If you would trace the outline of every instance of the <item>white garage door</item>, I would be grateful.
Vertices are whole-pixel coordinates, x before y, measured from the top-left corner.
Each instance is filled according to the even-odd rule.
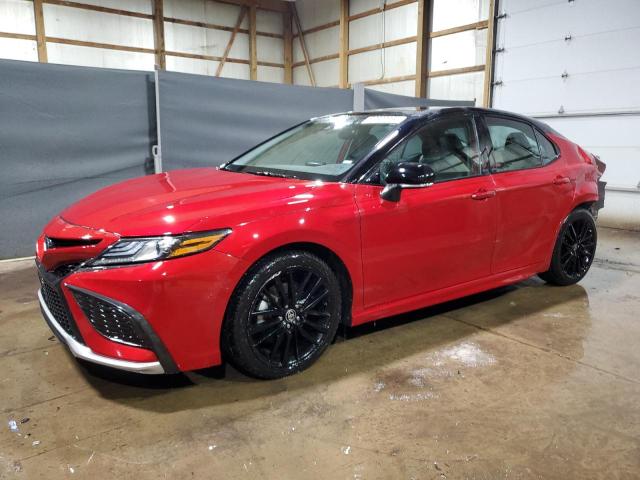
[[[640,227],[640,93],[640,0],[499,0],[499,13],[507,15],[497,21],[496,53],[493,95],[493,107],[513,111],[540,118],[593,153],[600,155],[607,165],[605,177],[610,188],[607,206],[601,215],[625,226]]]

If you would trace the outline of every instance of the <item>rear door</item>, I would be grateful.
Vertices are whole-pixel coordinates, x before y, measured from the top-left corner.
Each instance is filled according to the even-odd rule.
[[[497,232],[491,272],[498,273],[528,266],[544,261],[551,252],[555,241],[557,227],[573,202],[575,178],[571,178],[551,142],[533,124],[511,117],[493,114],[483,115],[484,121],[480,128],[486,150],[489,154],[489,167],[495,184],[497,204]]]
[[[361,229],[365,308],[456,285],[484,277],[489,275],[495,235],[496,203],[492,178],[482,170],[475,126],[472,117],[464,115],[452,115],[445,119],[431,121],[398,145],[375,167],[366,183],[356,186],[356,199],[361,219]],[[428,164],[436,171],[436,180],[432,186],[402,189],[399,202],[383,200],[380,195],[384,185],[384,177],[395,162],[419,162]]]

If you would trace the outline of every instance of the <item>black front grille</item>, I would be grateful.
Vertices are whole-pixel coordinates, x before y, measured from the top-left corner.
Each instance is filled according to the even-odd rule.
[[[87,318],[98,332],[111,340],[130,345],[151,348],[151,344],[143,333],[139,329],[134,318],[121,307],[73,288],[72,292],[76,300]]]
[[[57,277],[61,279],[72,273],[75,270],[81,265],[81,262],[72,263],[64,264],[55,268],[52,273]]]
[[[62,327],[65,332],[77,340],[81,340],[76,333],[74,324],[64,299],[56,287],[49,284],[41,276],[40,279],[42,296],[46,305],[58,324]]]

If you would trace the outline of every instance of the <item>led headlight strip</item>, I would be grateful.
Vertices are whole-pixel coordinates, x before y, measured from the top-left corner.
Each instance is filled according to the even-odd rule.
[[[109,247],[100,255],[84,265],[93,267],[139,263],[181,257],[198,253],[211,249],[231,233],[231,229],[213,231],[183,234],[184,235],[135,238],[123,238]]]

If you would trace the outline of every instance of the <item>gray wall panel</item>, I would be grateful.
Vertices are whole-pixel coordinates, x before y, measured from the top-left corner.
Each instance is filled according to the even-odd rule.
[[[167,170],[188,167],[196,167],[221,164],[281,131],[314,116],[352,110],[353,91],[330,88],[318,88],[200,76],[169,72],[160,72],[160,94],[161,128],[163,167]]]
[[[433,106],[474,106],[474,100],[468,101],[442,100],[412,97],[387,93],[371,89],[365,88],[364,101],[364,106],[365,110],[386,108],[407,107],[415,107],[420,106],[424,107]]]
[[[3,225],[0,231],[0,258],[32,255],[35,240],[45,223],[68,204],[102,187],[123,179],[145,174],[145,162],[149,160],[151,147],[155,142],[155,115],[153,77],[151,73],[44,64],[5,60],[0,62],[0,215]]]

